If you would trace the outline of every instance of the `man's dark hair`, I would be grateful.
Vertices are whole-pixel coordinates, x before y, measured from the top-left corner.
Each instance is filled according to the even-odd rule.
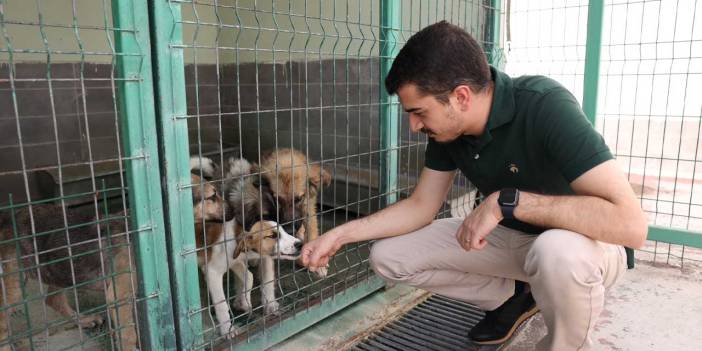
[[[491,74],[485,54],[474,38],[464,30],[445,21],[441,21],[425,28],[416,33],[408,40],[395,59],[385,81],[386,90],[390,94],[396,94],[400,87],[408,83],[414,83],[420,92],[427,95],[432,94],[440,101],[444,103],[448,103],[448,94],[456,87],[460,85],[467,85],[475,92],[480,92],[487,86],[491,79]]]

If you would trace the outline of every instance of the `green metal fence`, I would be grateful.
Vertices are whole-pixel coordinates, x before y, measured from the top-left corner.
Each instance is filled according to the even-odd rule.
[[[582,102],[584,108],[628,175],[630,182],[650,220],[649,243],[640,253],[640,257],[657,260],[661,254],[667,263],[681,265],[686,261],[699,262],[702,257],[698,249],[702,247],[701,199],[699,189],[699,148],[702,111],[697,92],[702,81],[702,68],[700,60],[702,39],[701,6],[698,1],[552,1],[524,2],[510,1],[503,16],[506,20],[506,71],[511,74],[544,74],[555,78],[571,90]]]
[[[298,149],[307,160],[299,164],[304,179],[329,173],[329,184],[315,183],[316,199],[305,184],[303,197],[316,206],[316,212],[293,212],[291,219],[274,210],[266,215],[294,234],[306,225],[325,230],[378,209],[411,193],[422,168],[426,136],[412,134],[396,98],[385,94],[381,83],[396,53],[414,32],[443,19],[465,28],[482,43],[491,62],[512,74],[539,73],[556,78],[576,94],[624,168],[651,219],[650,244],[642,253],[700,261],[702,206],[696,173],[702,108],[694,92],[700,90],[702,29],[697,1],[547,1],[533,2],[438,0],[300,0],[292,1],[218,0],[94,1],[72,0],[0,0],[0,251],[1,263],[0,348],[59,349],[80,348],[203,349],[226,347],[255,350],[267,348],[382,287],[382,282],[372,274],[367,262],[369,243],[347,246],[332,260],[326,278],[311,273],[291,260],[249,260],[252,274],[262,267],[276,277],[268,284],[258,274],[244,275],[252,300],[251,310],[240,310],[238,278],[231,270],[223,276],[224,301],[214,300],[208,292],[208,252],[224,246],[207,242],[206,220],[195,221],[199,192],[214,186],[222,196],[231,182],[242,181],[258,185],[257,217],[263,216],[265,198],[281,208],[288,198],[267,188],[286,172],[282,159],[265,168],[268,152],[288,148]],[[463,177],[457,177],[441,216],[460,216],[472,207],[478,194]],[[209,158],[220,167],[202,179],[192,178],[190,157]],[[229,158],[245,158],[256,166],[247,174],[227,178]],[[233,321],[232,333],[224,336],[214,310],[223,305]],[[81,319],[77,314],[55,312],[66,305],[82,314],[102,316],[102,325],[94,326],[95,319]],[[88,261],[96,267],[87,278],[80,276]],[[274,301],[262,301],[263,289],[276,295]],[[258,234],[239,229],[239,240]]]
[[[387,96],[381,88],[381,79],[401,45],[415,32],[427,25],[446,18],[467,28],[480,39],[491,42],[488,17],[498,14],[488,5],[475,1],[173,1],[154,4],[152,30],[156,37],[154,51],[160,76],[157,94],[164,105],[159,115],[163,129],[180,133],[178,137],[163,133],[161,145],[177,146],[163,153],[166,164],[187,165],[183,147],[189,147],[190,156],[207,156],[222,166],[231,157],[243,157],[256,164],[265,163],[266,152],[286,148],[297,149],[305,155],[304,173],[307,177],[315,166],[324,169],[331,177],[330,185],[319,187],[316,218],[322,231],[375,210],[408,194],[414,185],[422,165],[425,138],[411,135],[395,98]],[[273,345],[381,287],[383,283],[371,273],[367,263],[369,243],[345,247],[330,264],[328,276],[320,278],[290,261],[275,262],[277,313],[267,313],[261,296],[263,284],[255,278],[251,291],[253,308],[250,312],[237,310],[236,278],[232,273],[225,276],[226,302],[238,333],[229,342],[218,329],[222,324],[211,311],[221,302],[196,289],[181,289],[177,295],[175,322],[179,324],[180,348],[209,348],[231,343],[238,349],[261,349]],[[194,270],[197,254],[203,255],[203,247],[183,251],[179,244],[170,246],[174,253],[181,249],[181,255],[171,257]],[[172,278],[173,283],[196,287],[194,276],[175,271]],[[191,232],[185,224],[179,238],[206,237],[204,232]],[[219,186],[231,180],[223,171],[210,182]],[[248,175],[259,181],[267,176],[265,170]],[[188,188],[168,191],[170,197]],[[279,178],[280,168],[268,172]],[[294,224],[275,218],[282,226]],[[276,196],[275,200],[279,205],[285,200]]]
[[[64,1],[48,2],[0,1],[0,72],[2,141],[0,147],[2,191],[0,202],[2,266],[1,349],[13,347],[34,349],[115,348],[120,345],[148,349],[164,349],[175,345],[174,334],[167,332],[173,324],[167,263],[160,259],[166,254],[159,174],[155,126],[148,20],[144,2],[127,0],[113,3]]]
[[[315,0],[277,1],[194,0],[168,1],[0,0],[0,218],[1,299],[0,348],[57,349],[90,348],[117,349],[191,349],[229,347],[254,350],[269,347],[382,287],[367,265],[369,242],[346,247],[332,260],[327,277],[317,277],[292,261],[274,260],[276,311],[265,311],[260,291],[268,287],[256,276],[251,287],[252,311],[236,310],[236,277],[229,271],[224,277],[225,301],[213,301],[207,289],[206,251],[221,246],[197,244],[207,238],[206,231],[194,231],[196,211],[197,193],[211,186],[225,191],[227,159],[243,157],[261,166],[267,151],[291,147],[305,154],[304,176],[324,170],[330,177],[330,185],[317,185],[316,214],[294,214],[288,224],[277,215],[274,220],[294,233],[313,216],[321,232],[409,195],[423,165],[424,136],[412,135],[396,98],[385,95],[381,82],[399,48],[415,31],[444,18],[469,30],[484,46],[496,64],[499,59],[499,2],[450,0],[368,1]],[[473,203],[464,194],[472,188],[464,179],[457,179],[443,216]],[[209,178],[196,180],[190,176],[192,157],[208,157],[222,167]],[[225,303],[236,331],[230,341],[219,331],[214,305]],[[244,178],[258,181],[280,173],[279,164],[272,173],[256,168]],[[252,272],[268,263],[261,259],[249,262]]]

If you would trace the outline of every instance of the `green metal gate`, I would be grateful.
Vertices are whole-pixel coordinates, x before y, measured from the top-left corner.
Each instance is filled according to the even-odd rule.
[[[152,80],[148,12],[144,2],[127,0],[112,3],[105,1],[100,3],[0,1],[0,57],[2,98],[3,164],[0,174],[3,184],[0,210],[4,220],[2,230],[3,327],[7,329],[0,347],[40,348],[117,347],[118,335],[137,329],[142,342],[133,346],[145,349],[169,349],[175,346],[170,286],[167,262],[161,259],[166,252],[157,145]],[[87,229],[101,238],[123,237],[131,263],[120,272],[104,265],[92,280],[77,282],[76,271],[84,258],[99,256],[109,263],[112,259],[104,259],[117,247],[85,242],[71,242],[71,233]],[[52,337],[56,332],[75,323],[76,315],[58,315],[47,308],[47,301],[65,296],[80,315],[95,314],[107,319],[94,328],[79,325],[77,333],[67,332],[63,339]],[[128,287],[127,299],[104,305],[105,293],[93,296],[78,289],[84,285],[96,284],[104,287],[126,276],[136,277]],[[32,240],[36,251],[38,241],[50,238],[66,245],[48,251],[60,250],[56,260],[31,259],[32,254],[12,248]],[[70,260],[70,272],[59,272],[60,278],[74,281],[48,289],[39,278],[38,287],[27,278],[43,274],[41,268],[59,264]],[[121,232],[101,231],[102,223],[123,222]],[[47,215],[62,219],[42,232]],[[127,305],[127,313],[112,315],[104,311]],[[79,224],[71,217],[80,212],[92,220]],[[14,283],[20,291],[19,302],[10,297]],[[45,205],[53,206],[42,212],[32,212]],[[34,263],[21,261],[27,254]]]
[[[163,159],[171,238],[171,257],[172,275],[175,319],[181,349],[208,348],[228,343],[218,332],[218,322],[210,312],[215,302],[198,288],[196,269],[197,254],[204,249],[194,247],[194,238],[205,234],[191,231],[188,216],[189,202],[178,199],[199,184],[188,184],[185,171],[189,156],[210,156],[218,165],[226,164],[229,157],[243,157],[260,165],[266,151],[282,148],[298,149],[308,158],[308,167],[318,165],[331,174],[331,186],[320,188],[318,219],[323,230],[377,209],[410,193],[423,164],[424,137],[412,136],[401,116],[398,100],[383,93],[381,82],[399,48],[412,34],[427,25],[445,18],[467,28],[480,39],[492,44],[499,22],[487,19],[499,15],[499,8],[479,1],[306,1],[155,1],[151,8],[154,57],[160,122]],[[254,310],[250,313],[229,309],[240,332],[233,342],[236,349],[262,349],[273,345],[380,288],[384,284],[370,272],[367,262],[369,243],[348,246],[333,259],[328,277],[320,279],[291,262],[276,262],[276,296],[281,306],[280,315],[266,314],[257,300],[261,284],[253,287]],[[469,186],[459,179],[455,193]],[[228,306],[236,298],[227,292]],[[215,184],[228,179],[210,181]]]
[[[194,231],[192,190],[211,184],[220,187],[223,179],[191,183],[189,157],[208,157],[221,166],[233,155],[259,164],[266,150],[295,147],[308,158],[307,167],[319,166],[331,174],[331,185],[320,189],[317,217],[322,231],[375,210],[410,194],[422,166],[425,137],[411,135],[396,98],[385,95],[381,82],[399,48],[416,31],[443,18],[464,27],[481,40],[495,63],[499,58],[499,6],[483,1],[299,0],[295,1],[175,0],[142,1],[0,0],[0,176],[2,227],[2,323],[7,331],[0,342],[0,349],[9,347],[53,349],[85,348],[196,349],[232,345],[238,349],[261,349],[269,347],[382,287],[382,281],[373,275],[367,263],[369,243],[350,245],[336,256],[323,280],[291,262],[276,262],[276,297],[281,306],[279,314],[265,314],[257,296],[261,284],[254,286],[254,309],[250,313],[229,309],[240,332],[231,342],[218,333],[210,299],[198,272],[198,234]],[[84,256],[109,263],[87,282],[77,279]],[[47,285],[43,270],[68,262],[69,270],[61,272],[70,282],[59,286]],[[51,302],[65,295],[68,306],[80,314],[56,314]],[[129,281],[127,298],[109,299],[120,278]],[[46,260],[54,248],[44,250],[42,239],[60,240],[58,259]],[[128,267],[116,268],[115,250],[126,248]],[[121,344],[120,334],[139,331],[137,345]],[[457,198],[471,186],[458,178],[452,196]],[[225,276],[228,306],[233,302],[232,276]],[[87,242],[71,242],[83,230],[97,239]],[[105,321],[82,323],[85,315],[96,315]],[[19,301],[11,294],[18,281],[21,292]],[[79,247],[90,247],[90,252],[78,254]],[[84,287],[100,286],[95,293]]]
[[[504,15],[506,30],[506,71],[511,74],[544,74],[557,79],[581,100],[584,110],[610,147],[628,177],[651,223],[648,237],[652,242],[639,252],[646,255],[652,252],[654,261],[661,253],[667,262],[701,261],[699,250],[702,246],[701,203],[699,189],[699,147],[702,111],[697,92],[702,81],[700,72],[700,43],[702,39],[702,27],[699,14],[702,9],[698,1],[598,1],[584,2],[555,1],[523,2],[509,1]]]

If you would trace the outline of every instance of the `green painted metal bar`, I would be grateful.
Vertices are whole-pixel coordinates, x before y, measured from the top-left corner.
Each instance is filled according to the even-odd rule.
[[[583,110],[586,116],[592,125],[596,125],[597,105],[598,98],[599,78],[601,55],[603,16],[604,7],[603,0],[590,0],[588,6],[587,32],[585,62],[583,89]],[[626,248],[627,260],[627,264],[630,269],[635,267],[634,249]]]
[[[174,302],[174,315],[178,350],[189,349],[202,343],[202,319],[199,311],[201,307],[194,226],[194,220],[192,214],[192,195],[190,187],[188,131],[186,118],[177,118],[187,114],[185,84],[184,59],[182,43],[181,3],[164,0],[149,1],[149,10],[151,21],[152,48],[155,70],[154,78],[156,85],[157,118],[159,126],[159,140],[166,205],[166,227],[169,232],[169,256],[171,280],[171,289]]]
[[[384,281],[374,274],[365,281],[353,286],[318,305],[312,307],[302,312],[296,314],[294,318],[278,325],[267,329],[264,334],[254,337],[247,343],[235,346],[234,349],[238,351],[253,351],[264,350],[284,340],[293,335],[302,331],[323,319],[326,318],[381,288],[385,285]]]
[[[698,248],[702,248],[702,233],[667,227],[655,226],[649,226],[648,239],[651,240],[693,247]]]
[[[597,109],[598,91],[600,64],[602,36],[603,16],[603,8],[604,10],[603,0],[590,0],[588,7],[587,32],[583,92],[583,110],[592,125],[595,125]]]
[[[398,108],[399,104],[397,96],[389,95],[385,89],[384,80],[391,68],[393,60],[399,52],[400,48],[398,42],[401,19],[401,13],[398,2],[391,0],[382,0],[380,4],[381,11],[380,36],[380,88],[380,126],[381,148],[383,155],[380,160],[380,185],[379,190],[380,194],[385,194],[383,206],[397,201],[398,172],[399,122]]]
[[[491,0],[490,12],[485,20],[489,21],[488,30],[486,34],[486,52],[489,63],[499,69],[503,69],[506,62],[502,46],[500,45],[501,41],[500,33],[501,25],[501,8],[502,0]]]
[[[121,54],[116,59],[118,77],[131,79],[120,79],[118,99],[121,113],[120,118],[125,157],[129,158],[125,166],[127,175],[131,225],[137,229],[136,246],[137,253],[136,259],[140,295],[145,297],[144,303],[138,303],[140,320],[141,348],[155,350],[175,349],[175,338],[172,332],[174,324],[167,262],[160,259],[166,256],[166,238],[163,221],[163,213],[158,162],[158,152],[153,92],[148,13],[145,2],[129,0],[112,0],[113,22],[116,29],[115,38],[116,51]]]

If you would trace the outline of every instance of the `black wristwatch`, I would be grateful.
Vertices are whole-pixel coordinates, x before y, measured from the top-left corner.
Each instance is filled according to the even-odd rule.
[[[502,214],[504,219],[514,219],[514,211],[519,202],[519,193],[518,189],[514,188],[506,188],[501,190],[498,199],[498,203],[501,209]]]

